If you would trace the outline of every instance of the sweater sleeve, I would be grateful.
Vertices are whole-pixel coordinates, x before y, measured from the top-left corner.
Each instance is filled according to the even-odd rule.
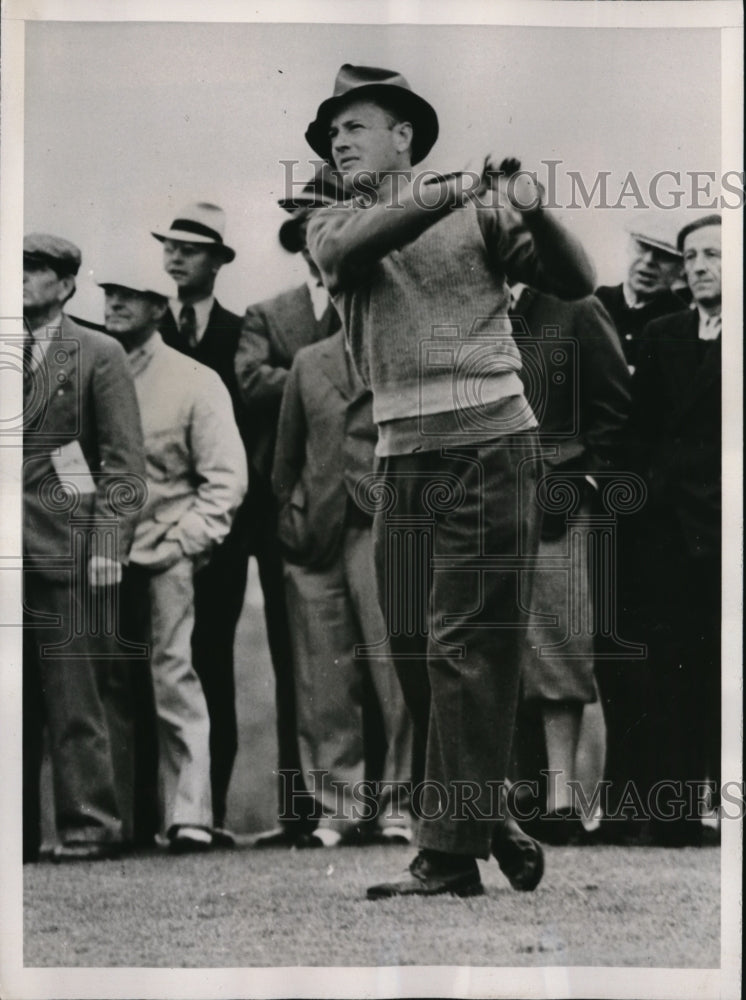
[[[354,201],[316,211],[311,217],[307,231],[308,248],[322,275],[324,283],[331,295],[335,295],[344,289],[356,285],[380,259],[414,240],[454,208],[454,199],[442,197],[439,186],[422,185],[416,197],[408,186],[401,185],[394,191],[395,179],[387,178],[377,190],[374,203],[367,206]]]
[[[483,203],[478,208],[478,218],[492,266],[506,275],[510,284],[519,282],[564,299],[582,298],[593,293],[595,275],[593,267],[580,242],[550,213],[543,209],[522,213],[505,206],[492,207]]]

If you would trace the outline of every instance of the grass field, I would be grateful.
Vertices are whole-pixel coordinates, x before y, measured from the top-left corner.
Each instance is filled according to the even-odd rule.
[[[176,858],[151,853],[115,862],[61,866],[42,863],[26,867],[24,874],[24,965],[29,966],[209,967],[451,965],[496,966],[627,966],[709,968],[720,963],[720,849],[549,848],[545,878],[534,894],[513,893],[494,862],[480,865],[487,895],[477,898],[400,899],[371,902],[364,899],[367,885],[398,873],[411,857],[411,849],[376,847],[307,851],[256,851],[246,846],[231,852]]]
[[[390,966],[394,965],[718,967],[720,960],[720,849],[674,850],[611,847],[547,849],[547,874],[535,894],[513,893],[494,862],[480,864],[487,895],[465,900],[450,897],[369,902],[364,899],[367,885],[402,872],[413,855],[410,848],[374,847],[308,851],[252,851],[248,834],[275,825],[275,780],[274,683],[264,635],[261,598],[252,561],[245,612],[237,640],[237,696],[240,745],[229,802],[229,825],[245,835],[236,851],[175,858],[153,851],[114,862],[63,866],[41,863],[24,868],[24,965],[32,967],[107,967],[111,966],[211,968],[289,966]]]

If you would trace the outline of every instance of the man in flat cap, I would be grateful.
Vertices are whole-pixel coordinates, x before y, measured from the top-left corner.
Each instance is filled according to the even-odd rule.
[[[526,401],[520,376],[520,354],[510,334],[508,277],[570,299],[591,293],[593,272],[581,247],[542,207],[539,189],[516,161],[504,161],[503,171],[486,170],[478,202],[465,194],[461,176],[431,177],[428,185],[410,169],[428,154],[438,135],[437,113],[398,72],[344,65],[338,73],[333,97],[322,103],[305,136],[316,153],[334,163],[352,192],[365,190],[365,196],[316,211],[308,226],[308,245],[342,317],[357,371],[371,387],[378,434],[379,481],[368,502],[374,510],[378,588],[400,681],[414,721],[424,781],[414,799],[420,851],[402,878],[369,888],[368,898],[449,893],[466,896],[484,892],[476,859],[494,855],[515,889],[533,889],[542,877],[542,849],[505,814],[503,791],[512,741],[526,616],[518,596],[519,572],[503,561],[535,556],[540,534],[534,487],[540,464],[535,418]],[[408,541],[397,536],[409,524]]]
[[[310,272],[304,284],[247,308],[236,355],[236,376],[250,429],[249,454],[251,481],[249,501],[253,553],[257,562],[263,594],[268,641],[275,678],[278,750],[280,828],[256,839],[257,847],[290,847],[306,845],[317,821],[310,818],[315,809],[312,797],[306,794],[302,782],[297,730],[294,669],[282,560],[277,539],[277,502],[272,489],[271,476],[280,409],[284,388],[293,359],[299,349],[327,338],[339,329],[339,318],[306,247],[305,233],[310,215],[317,206],[334,202],[340,196],[327,171],[319,171],[304,187],[295,199],[282,199],[279,204],[290,216],[280,227],[279,238],[284,250],[304,256]]]
[[[192,639],[193,664],[204,691],[210,717],[211,778],[214,840],[226,848],[236,844],[233,835],[226,827],[227,796],[238,746],[238,732],[235,701],[234,652],[235,635],[244,600],[249,556],[249,510],[245,501],[237,510],[229,536],[213,551],[210,561],[195,574],[195,618]],[[241,317],[224,308],[215,297],[214,288],[220,269],[235,259],[235,251],[224,242],[225,214],[222,208],[209,202],[197,202],[184,206],[168,228],[152,233],[163,245],[164,268],[177,285],[177,295],[171,297],[159,328],[165,344],[216,371],[230,393],[239,430],[247,444],[246,423],[235,374],[234,361],[241,328]]]
[[[82,261],[79,249],[69,241],[53,235],[32,234],[25,237],[23,295],[25,318],[23,516],[24,580],[24,672],[23,695],[24,859],[35,860],[40,846],[39,781],[43,723],[48,725],[59,842],[52,855],[56,861],[104,859],[120,852],[123,823],[115,789],[111,743],[97,672],[110,651],[101,630],[87,612],[94,607],[101,614],[106,591],[120,580],[144,496],[144,457],[142,431],[133,381],[122,348],[105,335],[74,324],[62,310],[75,291],[75,277]],[[129,492],[132,503],[116,502]]]
[[[614,321],[629,368],[633,372],[637,362],[638,343],[644,327],[655,318],[686,308],[687,302],[671,288],[681,276],[681,256],[674,242],[675,233],[669,233],[667,225],[655,216],[646,215],[643,221],[631,224],[628,229],[627,274],[623,282],[615,286],[600,286],[595,293]]]
[[[208,712],[202,686],[192,664],[191,638],[194,625],[194,573],[226,537],[247,486],[245,453],[233,413],[229,393],[215,372],[168,347],[157,330],[169,303],[163,275],[137,264],[139,257],[133,253],[125,263],[113,265],[98,283],[105,291],[105,319],[107,331],[125,347],[141,410],[145,442],[148,496],[133,542],[130,565],[123,587],[123,602],[147,602],[151,624],[150,635],[126,637],[150,641],[152,671],[158,727],[162,828],[173,853],[205,850],[213,846]],[[146,620],[148,615],[133,613],[130,606],[127,620]]]

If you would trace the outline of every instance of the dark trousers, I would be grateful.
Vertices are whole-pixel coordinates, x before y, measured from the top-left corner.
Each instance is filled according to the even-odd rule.
[[[40,775],[43,727],[48,726],[57,830],[62,843],[116,841],[122,838],[122,820],[116,791],[111,742],[100,680],[109,669],[110,639],[99,633],[88,613],[87,590],[77,593],[71,582],[54,581],[33,570],[24,571],[23,712],[23,834],[24,858],[34,860],[40,845]]]
[[[647,740],[650,751],[646,785],[652,807],[655,836],[661,841],[687,840],[687,828],[696,835],[700,826],[697,815],[697,784],[710,780],[717,790],[720,782],[721,706],[721,674],[720,653],[721,579],[720,558],[710,555],[692,555],[687,541],[671,517],[651,517],[646,525],[647,576],[645,634],[648,647],[646,696]]]
[[[397,671],[415,727],[413,782],[423,784],[413,799],[413,809],[420,818],[417,841],[421,847],[484,858],[489,857],[492,833],[499,811],[499,788],[507,777],[518,697],[522,646],[525,640],[528,601],[522,599],[520,561],[533,559],[538,548],[540,519],[535,499],[536,480],[542,467],[535,433],[527,432],[485,444],[386,458],[378,466],[383,486],[377,494],[386,508],[376,512],[374,527],[376,565],[379,593]],[[506,567],[504,559],[512,557],[514,565]]]
[[[288,611],[286,601],[283,560],[280,553],[276,527],[276,505],[269,488],[258,475],[254,478],[249,502],[250,514],[251,553],[255,556],[264,600],[264,612],[269,650],[275,678],[275,694],[278,759],[278,797],[279,819],[282,826],[299,833],[312,831],[317,825],[317,819],[311,818],[315,811],[315,800],[308,792],[303,781],[298,739],[295,680]]]
[[[210,768],[214,826],[224,827],[228,792],[238,745],[235,686],[234,642],[237,626],[242,611],[246,587],[249,552],[249,512],[245,502],[239,509],[229,535],[214,551],[208,564],[196,572],[194,577],[195,621],[192,637],[192,651],[193,665],[202,685],[210,719]]]

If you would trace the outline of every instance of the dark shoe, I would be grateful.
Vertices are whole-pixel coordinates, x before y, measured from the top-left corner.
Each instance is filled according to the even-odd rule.
[[[176,855],[192,853],[203,853],[210,850],[213,842],[210,832],[199,827],[182,826],[173,828],[169,832],[169,852]]]
[[[222,827],[212,827],[212,848],[231,849],[236,848],[236,838],[232,831]]]
[[[549,812],[542,816],[537,835],[542,842],[554,846],[566,846],[578,844],[581,836],[582,824],[578,815],[572,808],[568,807]]]
[[[109,860],[117,858],[121,855],[122,849],[121,844],[110,842],[70,842],[63,844],[59,844],[55,846],[51,854],[51,858],[54,863],[62,863],[78,861],[94,861]]]
[[[462,897],[480,895],[484,892],[477,864],[474,858],[422,849],[409,866],[408,872],[398,881],[373,885],[367,889],[367,898],[372,900],[391,897],[416,895],[427,896],[450,894]]]
[[[533,891],[541,881],[544,871],[544,855],[540,844],[521,830],[517,823],[511,816],[496,827],[492,840],[491,850],[502,872],[508,879],[512,888],[517,891]]]

